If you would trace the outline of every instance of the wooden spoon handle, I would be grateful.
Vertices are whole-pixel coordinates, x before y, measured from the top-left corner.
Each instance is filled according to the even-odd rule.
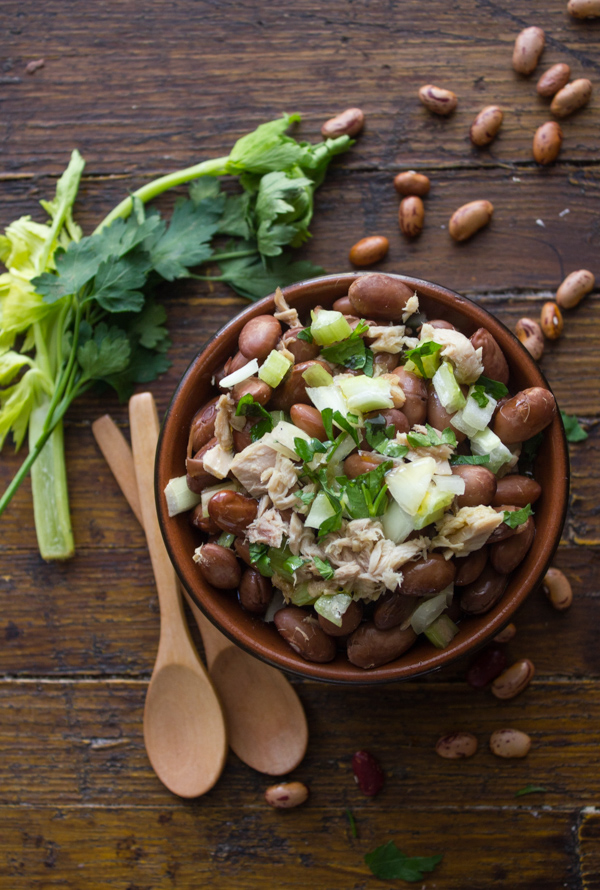
[[[187,648],[180,646],[183,633],[191,644],[178,588],[177,578],[164,544],[157,518],[154,491],[154,468],[159,429],[158,415],[153,397],[150,393],[139,393],[130,398],[129,407],[133,458],[142,518],[159,598],[161,617],[161,634],[157,662],[166,657],[175,662],[181,661],[180,655]]]

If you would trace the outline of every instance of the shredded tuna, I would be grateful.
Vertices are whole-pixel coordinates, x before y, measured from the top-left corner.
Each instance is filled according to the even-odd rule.
[[[407,319],[412,315],[419,311],[419,303],[416,291],[408,300],[405,306],[404,310],[402,314],[402,319],[403,323],[406,323]]]
[[[370,325],[368,334],[369,338],[375,338],[370,345],[371,350],[375,353],[384,352],[395,354],[401,352],[404,346],[404,339],[405,329],[404,325],[392,326],[380,326]]]
[[[269,468],[275,467],[278,452],[260,440],[258,440],[245,448],[233,458],[230,469],[233,474],[252,497],[267,494],[267,485],[261,481],[262,474]]]
[[[423,324],[420,337],[421,342],[434,341],[442,345],[441,356],[450,360],[454,366],[454,374],[458,383],[472,384],[483,374],[482,348],[475,349],[469,339],[459,331],[447,329],[434,328],[429,324]]]
[[[426,457],[433,457],[436,462],[435,474],[440,475],[451,475],[452,471],[449,462],[449,458],[454,452],[454,446],[447,444],[443,444],[432,446],[413,446],[408,444],[407,434],[403,433],[397,433],[395,441],[409,448],[409,452],[406,456],[406,460],[413,461]],[[415,424],[412,431],[418,433],[427,434],[427,430],[425,426],[420,424]]]
[[[437,533],[431,543],[431,549],[444,548],[442,552],[445,558],[450,559],[454,554],[458,557],[463,557],[483,546],[491,534],[503,522],[503,514],[497,512],[491,507],[481,505],[473,507],[463,507],[455,514],[447,513],[436,524]]]
[[[293,555],[298,555],[303,534],[305,529],[304,525],[299,516],[296,512],[292,512],[289,523],[289,529],[288,546]]]
[[[301,326],[300,320],[297,311],[289,306],[280,288],[278,287],[275,292],[274,301],[277,311],[274,312],[274,317],[278,320],[288,325],[292,328],[299,327]]]
[[[292,365],[295,364],[295,356],[288,349],[283,337],[279,341],[276,348],[278,352],[282,354],[282,356],[288,360]]]
[[[258,514],[254,520],[248,527],[246,531],[246,536],[249,543],[262,543],[275,548],[281,548],[284,535],[287,535],[289,531],[289,525],[283,518],[280,512],[274,508],[269,508]]]
[[[404,392],[400,385],[399,378],[394,374],[386,374],[381,375],[380,379],[382,379],[388,382],[390,386],[390,395],[392,399],[394,408],[401,408],[404,406],[406,399]]]
[[[205,470],[219,479],[225,478],[228,474],[231,468],[234,457],[232,451],[226,451],[219,443],[203,455],[203,465]]]
[[[217,405],[217,410],[215,418],[215,436],[219,445],[221,446],[223,450],[229,452],[233,450],[233,437],[231,429],[231,421],[235,414],[236,406],[231,394],[220,395]]]
[[[298,471],[291,460],[277,451],[276,464],[265,469],[261,475],[260,482],[267,486],[267,492],[275,507],[282,510],[294,508],[297,503],[297,497],[290,491],[297,486]]]

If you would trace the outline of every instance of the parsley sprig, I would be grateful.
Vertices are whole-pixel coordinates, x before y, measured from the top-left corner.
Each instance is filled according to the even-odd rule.
[[[392,840],[365,855],[365,862],[374,875],[382,880],[398,879],[410,882],[422,881],[425,873],[432,872],[438,864],[442,861],[443,855],[436,855],[428,857],[409,857],[400,850]]]
[[[273,420],[270,413],[248,393],[241,398],[238,403],[235,414],[237,416],[241,416],[260,417],[261,419],[251,427],[250,433],[251,441],[255,442],[273,429]]]
[[[528,504],[520,510],[510,511],[504,511],[503,516],[503,522],[512,529],[514,529],[526,522],[530,516],[534,515],[534,512],[531,507],[531,504]]]
[[[374,450],[381,454],[394,458],[400,458],[405,456],[408,452],[408,448],[395,441],[396,430],[393,424],[387,425],[382,415],[365,422],[365,436],[368,443]]]
[[[374,355],[371,349],[367,347],[362,337],[369,329],[368,324],[362,319],[348,338],[336,344],[321,349],[321,356],[331,363],[342,365],[352,370],[362,370],[366,376],[372,377],[374,372]]]
[[[427,433],[421,433],[412,431],[407,434],[407,441],[411,447],[433,447],[445,444],[449,445],[455,448],[457,444],[456,436],[453,430],[449,427],[445,428],[441,434],[430,425],[426,424]]]

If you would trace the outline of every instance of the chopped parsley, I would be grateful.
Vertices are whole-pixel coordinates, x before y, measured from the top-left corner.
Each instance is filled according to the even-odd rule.
[[[372,349],[367,347],[361,335],[369,330],[367,323],[362,319],[348,338],[336,344],[321,349],[321,354],[327,361],[344,366],[352,370],[362,370],[366,376],[372,377],[374,360]]]
[[[351,480],[346,477],[341,477],[337,480],[341,486],[341,492],[339,496],[347,513],[352,519],[367,518],[374,518],[384,514],[388,505],[387,491],[388,487],[384,480],[385,474],[393,465],[392,461],[384,461],[376,468]]]
[[[357,827],[355,818],[350,808],[348,806],[345,811],[349,824],[351,833],[354,838],[358,837]]]
[[[541,793],[549,791],[546,787],[533,784],[528,784],[522,788],[517,791],[514,796],[517,798],[523,796],[534,793]]]
[[[321,414],[321,418],[329,440],[335,440],[333,428],[334,421],[337,426],[349,434],[358,446],[359,440],[360,435],[358,429],[349,421],[354,420],[358,423],[358,415],[350,414],[346,417],[339,411],[334,411],[330,408],[325,408]]]
[[[455,448],[457,444],[456,436],[450,427],[445,428],[440,435],[430,424],[425,424],[427,433],[420,433],[412,431],[407,434],[407,440],[410,446],[414,448],[419,447],[433,447],[445,444],[449,445]]]
[[[574,443],[586,440],[588,438],[588,434],[580,424],[576,416],[569,415],[566,412],[560,411],[560,413],[564,426],[567,442]]]
[[[436,370],[432,366],[440,363],[436,361],[427,363],[428,365],[426,370],[422,359],[433,356],[437,358],[437,354],[442,350],[443,346],[433,341],[426,341],[417,347],[406,352],[406,358],[413,362],[423,378],[427,378],[432,377]]]
[[[305,463],[309,463],[313,458],[316,453],[326,453],[328,449],[326,444],[315,438],[313,438],[309,441],[299,437],[295,437],[294,440],[294,447],[297,454]]]
[[[514,511],[504,511],[503,518],[503,522],[512,529],[514,529],[526,522],[530,516],[534,515],[534,512],[531,507],[531,504],[527,504],[524,508]]]
[[[304,328],[297,333],[297,338],[307,342],[312,343],[314,339],[311,331],[309,326],[308,328]]]
[[[333,578],[335,570],[334,569],[329,561],[330,560],[323,560],[316,556],[313,557],[313,561],[320,575],[326,580],[330,580]]]
[[[408,448],[395,441],[396,430],[393,424],[386,426],[384,417],[380,416],[366,421],[365,426],[365,434],[367,442],[373,449],[379,453],[390,457],[397,458],[404,457],[408,452]]]
[[[241,398],[236,409],[235,416],[239,416],[260,417],[259,422],[251,427],[250,434],[252,443],[256,441],[273,429],[273,420],[271,414],[259,403],[255,401],[252,395],[248,393]]]
[[[508,388],[502,383],[483,376],[480,376],[476,382],[476,387],[482,386],[485,391],[495,399],[498,400],[508,395]]]
[[[452,466],[470,465],[486,465],[490,463],[490,457],[489,453],[484,455],[452,455],[449,460],[449,461]]]
[[[480,408],[485,408],[489,404],[489,400],[486,394],[485,386],[477,384],[472,388],[470,395],[476,402]]]
[[[374,875],[382,880],[398,879],[410,882],[422,881],[425,873],[432,872],[442,860],[443,856],[441,854],[428,857],[409,857],[400,851],[394,842],[391,841],[364,855],[365,862]]]

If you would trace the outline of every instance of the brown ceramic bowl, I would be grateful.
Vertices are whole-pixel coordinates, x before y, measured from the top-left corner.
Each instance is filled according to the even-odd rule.
[[[190,423],[195,412],[217,393],[211,385],[211,377],[237,349],[237,338],[245,323],[254,316],[274,312],[273,298],[267,297],[244,311],[223,328],[200,355],[193,360],[175,392],[163,424],[157,454],[156,487],[159,520],[170,557],[183,584],[198,606],[222,632],[252,654],[275,666],[308,678],[350,684],[369,684],[399,680],[432,671],[477,648],[501,630],[531,591],[539,586],[559,542],[567,508],[569,473],[567,446],[559,413],[547,430],[536,460],[536,475],[544,490],[535,507],[536,538],[525,560],[513,574],[504,596],[491,611],[481,617],[466,617],[461,621],[459,633],[444,650],[436,649],[423,637],[407,652],[395,661],[370,670],[364,670],[349,663],[343,653],[327,665],[308,662],[292,651],[279,635],[273,624],[267,624],[241,607],[235,594],[214,589],[204,581],[191,557],[199,542],[199,533],[191,527],[186,513],[169,519],[163,493],[169,479],[183,474]],[[531,386],[549,387],[547,382],[528,353],[508,329],[479,305],[439,285],[405,276],[396,276],[416,289],[422,308],[429,318],[445,318],[469,337],[479,327],[487,328],[501,346],[511,369],[510,389],[513,393]],[[363,272],[320,277],[284,289],[285,298],[306,319],[311,308],[318,304],[326,308],[346,293],[350,285]]]

